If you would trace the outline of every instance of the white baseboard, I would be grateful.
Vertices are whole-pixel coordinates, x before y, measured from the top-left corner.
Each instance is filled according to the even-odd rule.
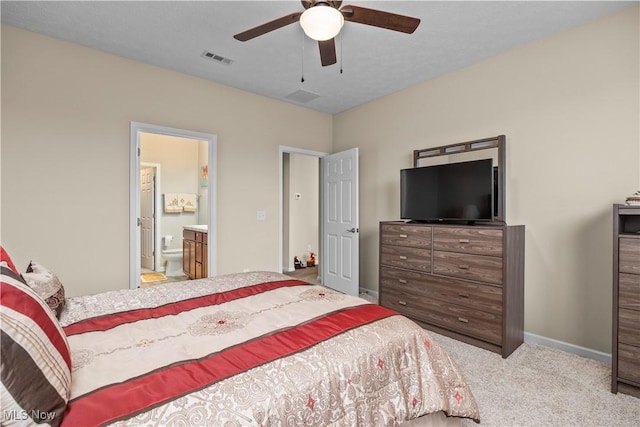
[[[538,344],[572,353],[580,356],[611,364],[611,354],[605,353],[591,349],[572,344],[549,338],[526,332],[524,334],[524,342]]]
[[[379,292],[364,288],[359,288],[359,293],[362,294],[364,294],[362,293],[375,297],[377,300],[379,296]]]

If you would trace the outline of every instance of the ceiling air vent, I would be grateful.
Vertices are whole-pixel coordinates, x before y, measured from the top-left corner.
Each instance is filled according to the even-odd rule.
[[[212,60],[212,61],[227,65],[231,65],[233,62],[233,60],[205,50],[201,56],[208,59]]]
[[[285,98],[301,103],[307,103],[319,97],[320,97],[320,95],[310,92],[302,90],[298,90],[286,96]]]

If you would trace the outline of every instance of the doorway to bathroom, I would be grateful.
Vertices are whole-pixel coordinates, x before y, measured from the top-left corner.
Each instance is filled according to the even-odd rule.
[[[206,230],[208,276],[216,275],[216,178],[217,140],[215,135],[132,122],[130,140],[131,157],[130,172],[130,288],[169,281],[187,279],[182,273],[182,240],[184,226]],[[149,282],[145,281],[148,276],[154,279]],[[150,273],[144,277],[141,273]]]

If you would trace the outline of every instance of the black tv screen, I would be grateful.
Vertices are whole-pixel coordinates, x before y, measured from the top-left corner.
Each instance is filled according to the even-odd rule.
[[[401,170],[401,218],[416,221],[489,221],[493,220],[494,174],[492,159],[480,160],[421,167]]]

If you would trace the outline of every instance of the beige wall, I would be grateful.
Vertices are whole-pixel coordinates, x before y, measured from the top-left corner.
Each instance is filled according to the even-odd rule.
[[[612,204],[621,201],[640,187],[639,26],[638,6],[545,39],[351,110],[334,117],[334,152],[356,146],[360,148],[361,286],[376,288],[378,261],[378,221],[399,219],[399,169],[412,166],[412,150],[505,134],[507,138],[506,210],[508,223],[526,225],[525,306],[525,331],[605,352],[611,351]]]
[[[399,169],[411,166],[412,150],[502,134],[507,136],[507,222],[526,225],[525,329],[529,332],[602,351],[610,352],[611,300],[611,205],[640,188],[638,6],[540,41],[333,117],[10,27],[2,26],[2,191],[1,224],[2,242],[22,268],[32,258],[54,267],[72,296],[125,287],[128,281],[129,123],[134,121],[218,135],[218,193],[218,273],[236,272],[248,267],[277,270],[278,144],[326,152],[360,147],[361,286],[377,290],[378,222],[399,217]],[[267,210],[267,221],[256,222],[256,210]]]
[[[65,42],[4,25],[1,36],[2,48],[2,183],[2,242],[20,267],[25,269],[30,259],[35,259],[54,270],[65,285],[68,295],[88,294],[126,287],[128,283],[129,245],[129,127],[131,121],[214,134],[218,139],[218,274],[237,272],[245,268],[278,270],[278,166],[279,144],[330,153],[332,142],[332,117],[328,115]],[[256,221],[256,210],[266,210],[267,221]]]

